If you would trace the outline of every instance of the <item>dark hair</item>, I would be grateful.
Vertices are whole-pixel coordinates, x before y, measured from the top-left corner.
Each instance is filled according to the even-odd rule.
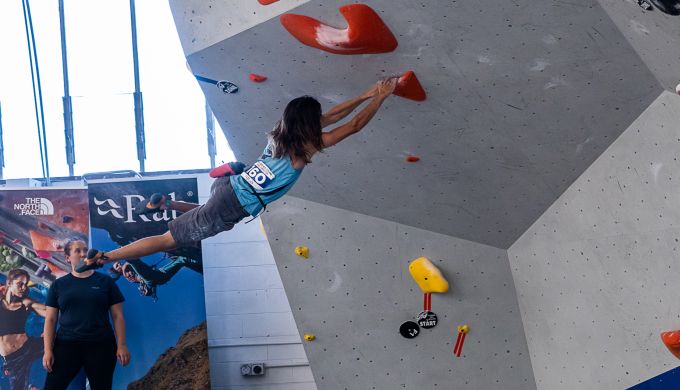
[[[277,158],[292,155],[303,159],[306,163],[310,163],[313,152],[309,150],[309,145],[320,152],[323,148],[321,121],[322,112],[320,103],[311,96],[303,96],[294,99],[289,102],[284,111],[283,115],[269,135],[272,141],[272,157]]]
[[[81,238],[80,238],[75,237],[68,239],[64,245],[64,253],[68,256],[70,256],[70,253],[72,245],[76,242],[85,242],[85,240]]]
[[[8,272],[6,283],[9,286],[10,283],[20,277],[26,277],[29,281],[30,279],[29,273],[26,270],[22,269],[13,269]]]

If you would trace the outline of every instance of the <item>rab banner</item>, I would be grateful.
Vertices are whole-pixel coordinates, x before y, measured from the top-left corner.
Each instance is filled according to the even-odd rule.
[[[113,389],[145,390],[150,389],[210,389],[202,258],[200,247],[191,247],[139,258],[133,258],[108,264],[98,271],[106,274],[115,280],[126,298],[123,306],[126,325],[128,348],[131,354],[131,362],[127,367],[116,366]],[[90,183],[88,188],[91,224],[91,246],[101,251],[108,251],[145,237],[166,233],[168,222],[180,215],[178,211],[165,211],[149,214],[135,213],[135,207],[155,193],[163,194],[173,200],[198,203],[197,182],[195,178]]]
[[[45,382],[46,372],[42,366],[43,348],[44,304],[48,288],[55,280],[71,271],[64,254],[64,246],[67,241],[73,239],[88,241],[88,201],[86,189],[4,189],[0,190],[0,295],[2,299],[0,306],[0,350],[2,369],[0,373],[0,390],[41,390]],[[82,373],[72,383],[70,389],[85,389],[85,380]]]

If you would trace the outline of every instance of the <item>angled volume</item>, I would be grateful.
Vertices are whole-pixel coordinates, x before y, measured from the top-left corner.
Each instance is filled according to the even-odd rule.
[[[280,20],[285,29],[303,44],[331,53],[344,55],[371,54],[391,52],[397,47],[398,42],[390,30],[374,10],[365,4],[352,4],[338,8],[346,20],[348,27],[344,29],[329,26],[313,18],[307,16],[294,14],[285,14],[280,16]]]

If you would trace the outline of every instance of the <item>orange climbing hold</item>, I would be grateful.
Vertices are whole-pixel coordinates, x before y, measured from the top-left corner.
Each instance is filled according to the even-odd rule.
[[[673,355],[680,359],[680,330],[675,330],[677,331],[663,332],[661,334],[661,339],[665,345]]]
[[[259,3],[263,5],[268,5],[278,1],[279,0],[258,0]]]
[[[350,4],[339,8],[340,13],[345,17],[348,26],[345,30],[329,26],[313,18],[307,16],[294,14],[285,14],[279,17],[282,25],[297,39],[305,45],[336,54],[347,55],[385,53],[395,50],[398,44],[396,38],[375,11],[367,5],[361,4]]]
[[[426,94],[423,88],[415,74],[411,69],[399,78],[396,88],[394,89],[394,94],[401,97],[417,101],[422,101],[426,100]]]
[[[416,156],[412,155],[408,155],[406,158],[406,161],[409,162],[416,162],[420,160],[420,158]]]
[[[249,78],[251,81],[261,83],[259,82],[263,82],[268,79],[267,78],[266,76],[250,73]]]

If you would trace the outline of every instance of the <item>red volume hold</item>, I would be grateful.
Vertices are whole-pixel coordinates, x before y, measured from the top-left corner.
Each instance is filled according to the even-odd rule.
[[[339,10],[346,20],[348,27],[344,29],[337,28],[324,24],[317,20],[308,16],[293,14],[285,14],[280,16],[280,20],[285,29],[303,44],[335,54],[348,55],[386,53],[396,50],[398,43],[395,37],[376,12],[368,6],[363,4],[351,4],[340,7]]]
[[[409,70],[403,75],[399,79],[396,87],[394,91],[394,94],[401,97],[417,101],[422,101],[426,100],[426,94],[418,79],[413,71]]]
[[[279,0],[258,0],[258,2],[262,5],[268,5],[278,1]]]

